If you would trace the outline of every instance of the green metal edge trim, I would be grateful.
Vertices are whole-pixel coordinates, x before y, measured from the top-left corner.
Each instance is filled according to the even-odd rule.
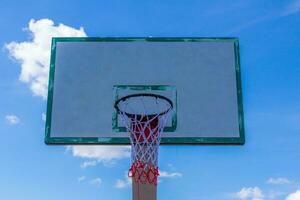
[[[174,132],[177,128],[177,107],[178,109],[177,105],[178,107],[177,98],[177,89],[176,91],[175,86],[169,86],[174,88],[173,89],[175,92],[175,111],[173,115],[172,116],[172,126],[168,127],[166,127],[164,128],[164,132]]]
[[[55,67],[55,50],[57,42],[104,42],[115,42],[138,41],[161,42],[230,42],[234,42],[235,62],[236,75],[237,91],[239,119],[239,124],[240,136],[235,138],[216,138],[212,137],[200,138],[193,137],[189,138],[177,138],[173,137],[167,138],[162,138],[161,144],[164,145],[172,144],[177,145],[189,145],[193,144],[197,145],[201,144],[230,145],[240,145],[245,143],[244,119],[243,108],[242,95],[241,74],[240,63],[239,46],[239,42],[238,38],[234,37],[154,37],[156,38],[148,37],[149,38],[141,37],[54,37],[52,40],[50,64],[49,82],[48,89],[47,114],[45,132],[45,144],[56,144],[60,145],[65,144],[71,144],[75,145],[84,144],[94,144],[113,145],[130,144],[129,138],[71,138],[73,137],[66,138],[62,138],[50,137],[51,123],[51,114],[53,98],[53,90]]]
[[[51,129],[51,125],[52,107],[53,101],[54,83],[55,66],[56,48],[56,40],[54,39],[52,39],[51,49],[50,64],[49,74],[48,87],[47,106],[47,111],[45,127],[45,143],[50,143],[51,139],[50,135]]]
[[[242,138],[213,138],[208,137],[204,138],[191,137],[187,138],[170,137],[168,138],[162,138],[160,145],[189,145],[196,144],[194,145],[206,144],[210,144],[235,145],[239,145],[243,143],[243,142]],[[76,138],[70,137],[68,138],[49,138],[49,140],[47,140],[47,144],[54,144],[61,145],[65,144],[66,145],[70,144],[74,145],[89,144],[113,145],[127,145],[131,144],[129,138],[97,138],[93,137],[89,138]]]
[[[235,64],[236,70],[235,68],[236,74],[236,82],[237,92],[238,110],[238,114],[239,120],[238,118],[239,124],[239,131],[241,140],[241,144],[244,144],[245,142],[245,136],[244,117],[243,107],[242,88],[241,74],[240,55],[239,42],[237,39],[234,43],[235,57]]]
[[[126,89],[139,90],[159,90],[163,91],[168,89],[170,88],[174,88],[174,86],[168,85],[114,85],[114,87],[122,89]]]
[[[117,101],[119,97],[115,91],[119,89],[124,89],[141,90],[155,90],[162,91],[170,89],[173,89],[174,91],[175,87],[174,86],[168,85],[115,85],[114,84],[113,89],[115,95],[113,98],[115,103],[115,101]],[[164,128],[164,132],[173,132],[176,130],[177,126],[177,91],[175,90],[175,101],[176,105],[175,107],[176,109],[173,115],[172,116],[172,125]],[[114,111],[112,114],[112,127],[113,131],[118,132],[127,132],[127,131],[126,127],[120,127],[118,124],[118,117],[117,112]]]
[[[233,42],[238,41],[238,38],[234,37],[53,37],[54,42],[136,42],[140,41],[157,42],[229,42],[229,41]]]

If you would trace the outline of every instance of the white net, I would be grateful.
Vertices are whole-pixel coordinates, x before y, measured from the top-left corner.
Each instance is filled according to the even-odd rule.
[[[128,175],[133,178],[136,182],[157,184],[158,170],[158,150],[161,139],[161,135],[173,106],[170,100],[162,96],[149,94],[138,94],[136,95],[131,95],[121,99],[116,102],[116,108],[130,135],[131,145],[132,148],[131,153],[132,164]]]

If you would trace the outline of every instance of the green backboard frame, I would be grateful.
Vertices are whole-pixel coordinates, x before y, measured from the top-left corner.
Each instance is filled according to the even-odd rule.
[[[52,38],[49,79],[48,90],[47,110],[45,130],[45,144],[55,144],[59,145],[68,144],[96,144],[111,145],[130,144],[129,138],[114,138],[110,137],[106,138],[88,137],[90,138],[82,137],[81,138],[75,137],[50,137],[51,125],[51,116],[53,100],[54,85],[55,77],[54,78],[55,68],[56,46],[58,42],[137,42],[141,41],[150,42],[228,42],[230,41],[234,43],[235,63],[236,82],[237,90],[238,114],[239,137],[230,138],[228,137],[196,137],[180,138],[174,137],[162,138],[161,144],[180,145],[188,145],[192,144],[201,145],[215,144],[216,145],[220,144],[225,145],[241,145],[245,143],[244,119],[242,94],[241,73],[240,61],[239,44],[238,38],[224,37],[100,37],[102,38],[94,37],[62,37],[58,38]]]

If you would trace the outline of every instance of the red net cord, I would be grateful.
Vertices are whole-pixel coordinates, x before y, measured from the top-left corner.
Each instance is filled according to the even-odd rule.
[[[158,167],[156,166],[146,164],[139,161],[137,161],[132,164],[129,170],[128,175],[129,177],[133,178],[133,181],[144,184],[148,183],[152,184],[157,185],[158,178],[159,174]]]

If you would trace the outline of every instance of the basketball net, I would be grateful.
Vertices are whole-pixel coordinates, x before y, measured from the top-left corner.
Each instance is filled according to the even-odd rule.
[[[133,105],[130,105],[130,98],[125,98],[117,103],[118,109],[119,114],[129,133],[131,144],[131,156],[132,164],[127,175],[135,181],[139,183],[147,183],[157,185],[158,175],[159,177],[158,164],[158,150],[161,139],[162,133],[167,121],[170,112],[173,106],[171,101],[166,98],[161,98],[161,96],[149,94],[150,95],[145,96],[145,94],[140,94],[133,96],[135,99],[134,104],[138,102],[143,104],[143,113],[133,114],[134,113]],[[149,111],[144,103],[146,98],[148,103],[151,98],[157,106],[159,106],[157,114],[146,114],[153,112],[153,110]],[[126,110],[131,110],[130,115]],[[163,112],[159,112],[159,110],[163,110]],[[161,103],[162,100],[165,103]]]

